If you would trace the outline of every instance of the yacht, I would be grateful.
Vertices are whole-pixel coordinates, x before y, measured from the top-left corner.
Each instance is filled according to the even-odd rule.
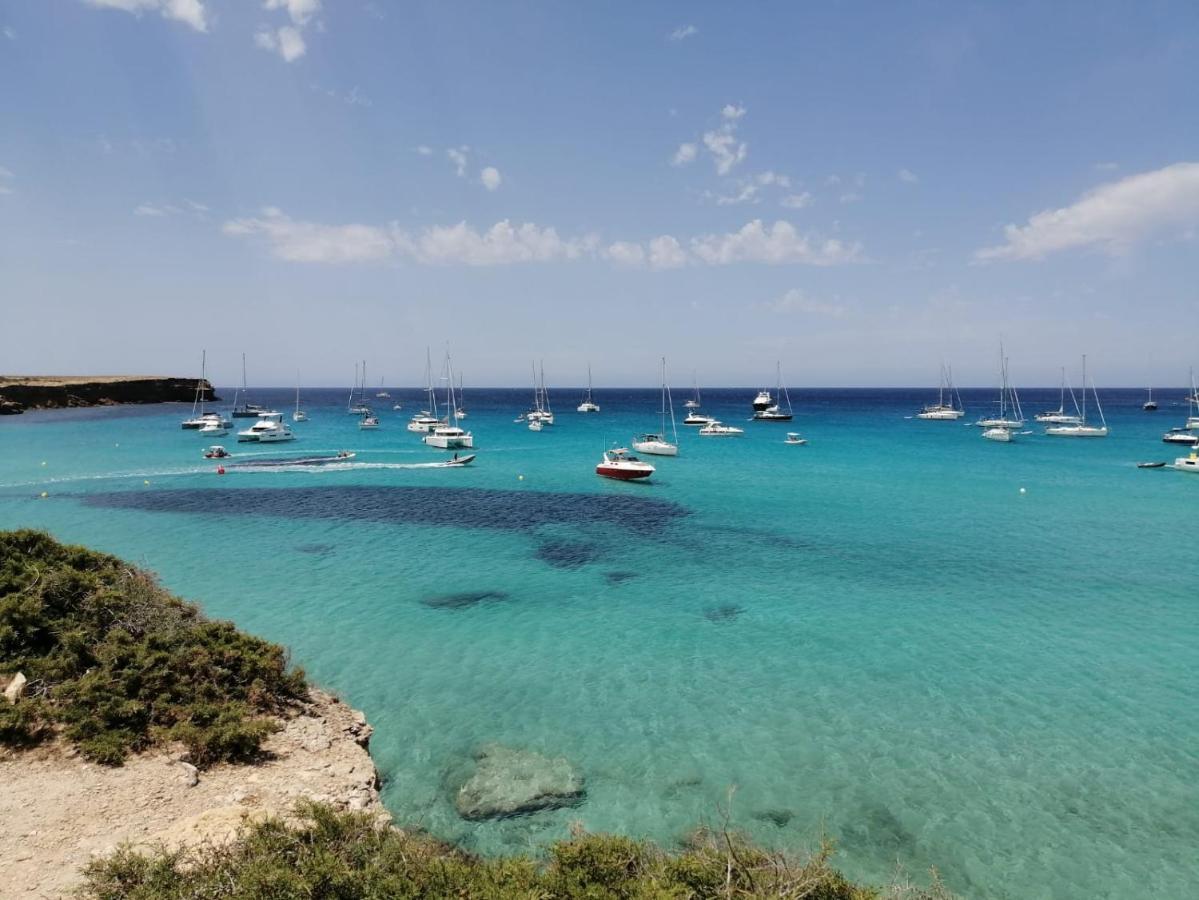
[[[295,408],[292,414],[292,418],[293,422],[303,422],[308,420],[308,414],[301,408],[300,401],[300,389],[297,376],[296,401]]]
[[[982,433],[982,437],[989,440],[999,442],[1012,442],[1012,429],[1005,426],[996,426],[985,429]]]
[[[1067,388],[1067,384],[1065,372],[1065,367],[1061,367],[1061,390],[1059,406],[1058,410],[1039,413],[1035,415],[1035,420],[1040,423],[1066,425],[1076,425],[1081,424],[1078,415],[1066,413],[1064,405],[1064,398]],[[1073,399],[1073,390],[1069,389]]]
[[[1159,408],[1157,402],[1153,399],[1152,392],[1151,386],[1148,390],[1148,399],[1142,406],[1143,411],[1155,411]]]
[[[538,421],[544,426],[552,426],[554,422],[554,415],[550,406],[544,378],[544,369],[543,364],[540,371],[540,380],[538,380],[538,374],[536,366],[533,371],[534,381],[534,397],[533,408],[526,413],[524,419],[531,424],[534,420]],[[531,430],[542,430],[539,428]]]
[[[1078,424],[1065,424],[1053,425],[1045,429],[1045,434],[1051,436],[1074,437],[1108,437],[1108,431],[1093,379],[1091,385],[1092,391],[1102,424],[1097,426],[1087,424],[1086,405],[1086,354],[1082,358],[1083,375],[1082,388],[1082,405],[1078,412]]]
[[[1166,433],[1162,436],[1162,441],[1168,443],[1174,443],[1192,446],[1199,444],[1199,435],[1192,433],[1185,428],[1177,427]]]
[[[295,438],[289,426],[282,421],[282,414],[275,412],[267,412],[250,428],[237,433],[238,442],[252,442],[269,443],[289,441]]]
[[[605,477],[620,480],[635,480],[649,478],[655,471],[654,466],[630,455],[628,450],[624,448],[614,448],[604,452],[601,460],[596,466],[596,474]]]
[[[384,388],[384,379],[380,378],[380,387],[374,396],[379,399],[391,399],[391,394]]]
[[[425,391],[427,399],[426,408],[411,417],[407,425],[407,430],[416,433],[431,433],[435,428],[449,423],[437,416],[437,406],[435,392],[432,385],[431,368],[431,359],[427,348],[426,373],[426,386]]]
[[[465,409],[464,402],[463,377],[459,374],[456,402],[457,416],[459,420],[463,419],[467,417],[467,410]]]
[[[246,356],[244,352],[242,356],[243,368],[243,384],[240,390],[240,394],[242,402],[240,407],[237,402],[237,395],[235,391],[234,407],[230,415],[234,418],[258,418],[263,414],[271,411],[247,401],[248,394],[246,370]]]
[[[378,417],[369,411],[362,418],[359,423],[359,429],[376,429],[380,427],[380,421]]]
[[[454,450],[473,447],[473,435],[458,426],[459,417],[455,396],[452,363],[447,351],[445,363],[447,383],[447,395],[448,421],[437,426],[421,439],[425,444],[442,449]]]
[[[940,374],[938,400],[936,404],[925,406],[915,417],[924,420],[957,420],[964,416],[964,409],[959,395],[952,381],[952,373],[950,368],[942,364]]]
[[[663,356],[662,363],[661,404],[660,415],[660,433],[645,433],[640,435],[632,441],[633,449],[639,452],[653,455],[670,456],[678,456],[678,439],[672,402],[666,380],[666,362]],[[673,442],[667,440],[665,436],[666,431],[665,426],[667,411],[669,407],[672,430]]]
[[[701,426],[710,424],[716,420],[712,417],[701,413],[697,411],[692,411],[683,420],[684,425],[691,426]]]
[[[1187,430],[1199,430],[1199,391],[1196,390],[1194,373],[1192,369],[1191,374],[1191,391],[1188,397],[1188,413],[1187,418],[1183,427]]]
[[[764,389],[758,393],[752,403],[752,407],[755,414],[764,411],[770,407],[773,403],[772,397],[768,391]]]
[[[765,421],[791,421],[793,416],[788,393],[781,381],[781,363],[776,362],[776,397],[787,402],[785,411],[779,402],[769,404],[764,408],[758,409],[758,402],[764,394],[769,399],[769,395],[765,390],[760,393],[754,404],[755,411],[753,416],[754,420]]]
[[[725,425],[717,420],[713,419],[706,425],[697,432],[702,436],[714,436],[721,437],[736,436],[744,434],[744,429],[733,426]]]
[[[228,434],[228,424],[220,416],[213,414],[208,414],[201,419],[204,423],[199,429],[199,434],[207,436],[224,436]]]
[[[976,425],[990,431],[997,429],[1012,431],[1022,428],[1025,423],[1018,395],[1014,387],[1009,382],[1009,362],[1003,351],[1002,342],[1000,348],[1000,366],[1001,384],[998,403],[999,411],[997,416],[985,417],[977,421]],[[1011,441],[1011,434],[1004,438],[993,434],[985,436],[992,440]]]
[[[587,392],[584,398],[577,408],[577,412],[582,413],[592,413],[600,411],[600,406],[593,401],[592,392],[592,377],[591,368],[589,364],[588,369],[588,387]]]
[[[365,400],[366,360],[361,362],[361,377],[359,373],[359,364],[356,363],[355,383],[351,390],[347,403],[347,413],[360,417],[370,415],[371,411]]]
[[[232,455],[221,445],[212,445],[202,452],[205,459],[220,459],[227,458]]]
[[[684,403],[684,407],[689,410],[697,410],[701,408],[700,394],[695,373],[693,370],[693,386],[694,390],[693,397]]]
[[[1186,457],[1176,458],[1173,467],[1176,470],[1195,473],[1199,473],[1199,451],[1193,451]]]
[[[217,413],[206,412],[206,397],[205,393],[206,375],[206,351],[202,351],[202,364],[201,377],[197,384],[191,417],[181,423],[181,427],[185,430],[201,430],[215,422],[218,427],[227,427],[232,423]],[[212,430],[204,433],[212,434]]]

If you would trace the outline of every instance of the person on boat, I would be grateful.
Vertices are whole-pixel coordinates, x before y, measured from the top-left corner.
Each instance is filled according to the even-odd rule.
[[[458,453],[456,452],[454,452],[453,456],[453,460],[456,461],[458,460]]]

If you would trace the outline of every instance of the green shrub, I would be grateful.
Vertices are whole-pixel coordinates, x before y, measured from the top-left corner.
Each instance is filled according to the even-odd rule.
[[[23,672],[42,687],[42,698],[35,706],[25,699],[0,715],[0,743],[22,745],[47,735],[50,726],[58,726],[86,757],[107,764],[119,764],[127,754],[165,740],[183,740],[197,765],[253,758],[276,725],[267,717],[307,694],[303,672],[290,667],[284,648],[238,631],[231,623],[206,620],[195,607],[168,594],[148,575],[111,556],[61,544],[40,531],[0,532],[0,673]]]

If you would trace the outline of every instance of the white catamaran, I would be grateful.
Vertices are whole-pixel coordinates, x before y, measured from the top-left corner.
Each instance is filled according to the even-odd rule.
[[[577,406],[577,412],[582,413],[591,413],[600,411],[600,406],[593,401],[592,392],[592,376],[591,367],[589,363],[588,368],[588,387],[587,392],[581,403]]]
[[[431,368],[431,357],[427,347],[426,360],[426,383],[425,392],[427,400],[426,408],[411,417],[406,430],[418,433],[429,433],[439,426],[448,423],[437,416],[437,405],[435,393],[432,383]]]
[[[662,371],[660,425],[660,433],[643,433],[632,441],[633,448],[639,452],[653,455],[670,456],[677,456],[679,451],[678,444],[678,436],[671,396],[666,377],[666,359],[662,357]],[[668,408],[670,417],[673,442],[667,440],[665,425]]]
[[[438,424],[421,439],[425,444],[442,449],[473,448],[473,435],[459,426],[459,418],[455,394],[454,381],[451,358],[447,351],[445,362],[447,389],[446,393],[447,421]]]

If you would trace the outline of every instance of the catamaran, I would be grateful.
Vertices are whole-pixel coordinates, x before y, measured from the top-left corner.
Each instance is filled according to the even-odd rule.
[[[953,384],[951,368],[941,364],[938,400],[936,404],[925,406],[915,417],[924,420],[956,420],[964,416],[964,408],[961,402],[960,395]]]
[[[592,394],[592,374],[590,364],[588,365],[588,387],[587,392],[581,403],[577,406],[577,412],[584,413],[600,412],[600,406],[593,401]]]
[[[473,435],[459,426],[458,419],[457,402],[455,398],[454,383],[451,359],[447,351],[445,362],[447,389],[446,402],[448,410],[448,421],[439,424],[422,438],[423,443],[434,447],[453,450],[473,447]]]
[[[1066,413],[1064,405],[1064,398],[1068,387],[1066,376],[1065,367],[1061,367],[1061,389],[1059,407],[1056,411],[1048,411],[1036,414],[1035,418],[1036,422],[1051,424],[1074,425],[1081,424],[1078,415]],[[1069,389],[1073,399],[1073,390]]]
[[[282,414],[275,412],[268,412],[263,414],[255,424],[248,429],[238,432],[237,436],[238,442],[255,442],[266,443],[281,442],[293,440],[294,436],[289,426],[282,421]]]
[[[411,418],[407,425],[407,430],[418,433],[430,433],[437,427],[447,423],[437,416],[437,406],[435,392],[432,384],[431,367],[431,357],[427,347],[426,372],[426,384],[425,391],[427,399],[426,407]]]
[[[991,432],[1002,430],[1010,432],[1022,428],[1025,422],[1017,392],[1009,381],[1009,362],[1003,351],[1002,342],[1000,348],[1000,366],[1001,384],[999,398],[999,415],[982,418],[975,424]],[[992,440],[1011,441],[1011,434],[1003,436],[993,433],[984,433],[984,437]]]
[[[660,415],[660,433],[645,433],[640,435],[632,441],[632,446],[636,451],[653,455],[670,456],[678,456],[678,436],[670,393],[666,378],[666,362],[663,356],[662,363],[661,406]],[[668,407],[671,421],[673,443],[665,439],[665,421]]]
[[[1082,358],[1083,377],[1082,386],[1082,404],[1080,409],[1076,406],[1078,410],[1078,423],[1054,425],[1046,428],[1045,434],[1051,436],[1080,437],[1105,437],[1109,434],[1093,379],[1091,383],[1092,390],[1102,425],[1096,426],[1087,424],[1086,401],[1086,354]],[[1072,389],[1071,391],[1072,399],[1075,399]]]
[[[768,392],[762,391],[754,403],[754,411],[753,419],[761,421],[792,421],[793,414],[787,390],[781,380],[781,363],[776,361],[776,401],[762,409],[758,409],[758,402],[764,393],[769,398]],[[779,400],[786,400],[786,410],[784,411]]]

